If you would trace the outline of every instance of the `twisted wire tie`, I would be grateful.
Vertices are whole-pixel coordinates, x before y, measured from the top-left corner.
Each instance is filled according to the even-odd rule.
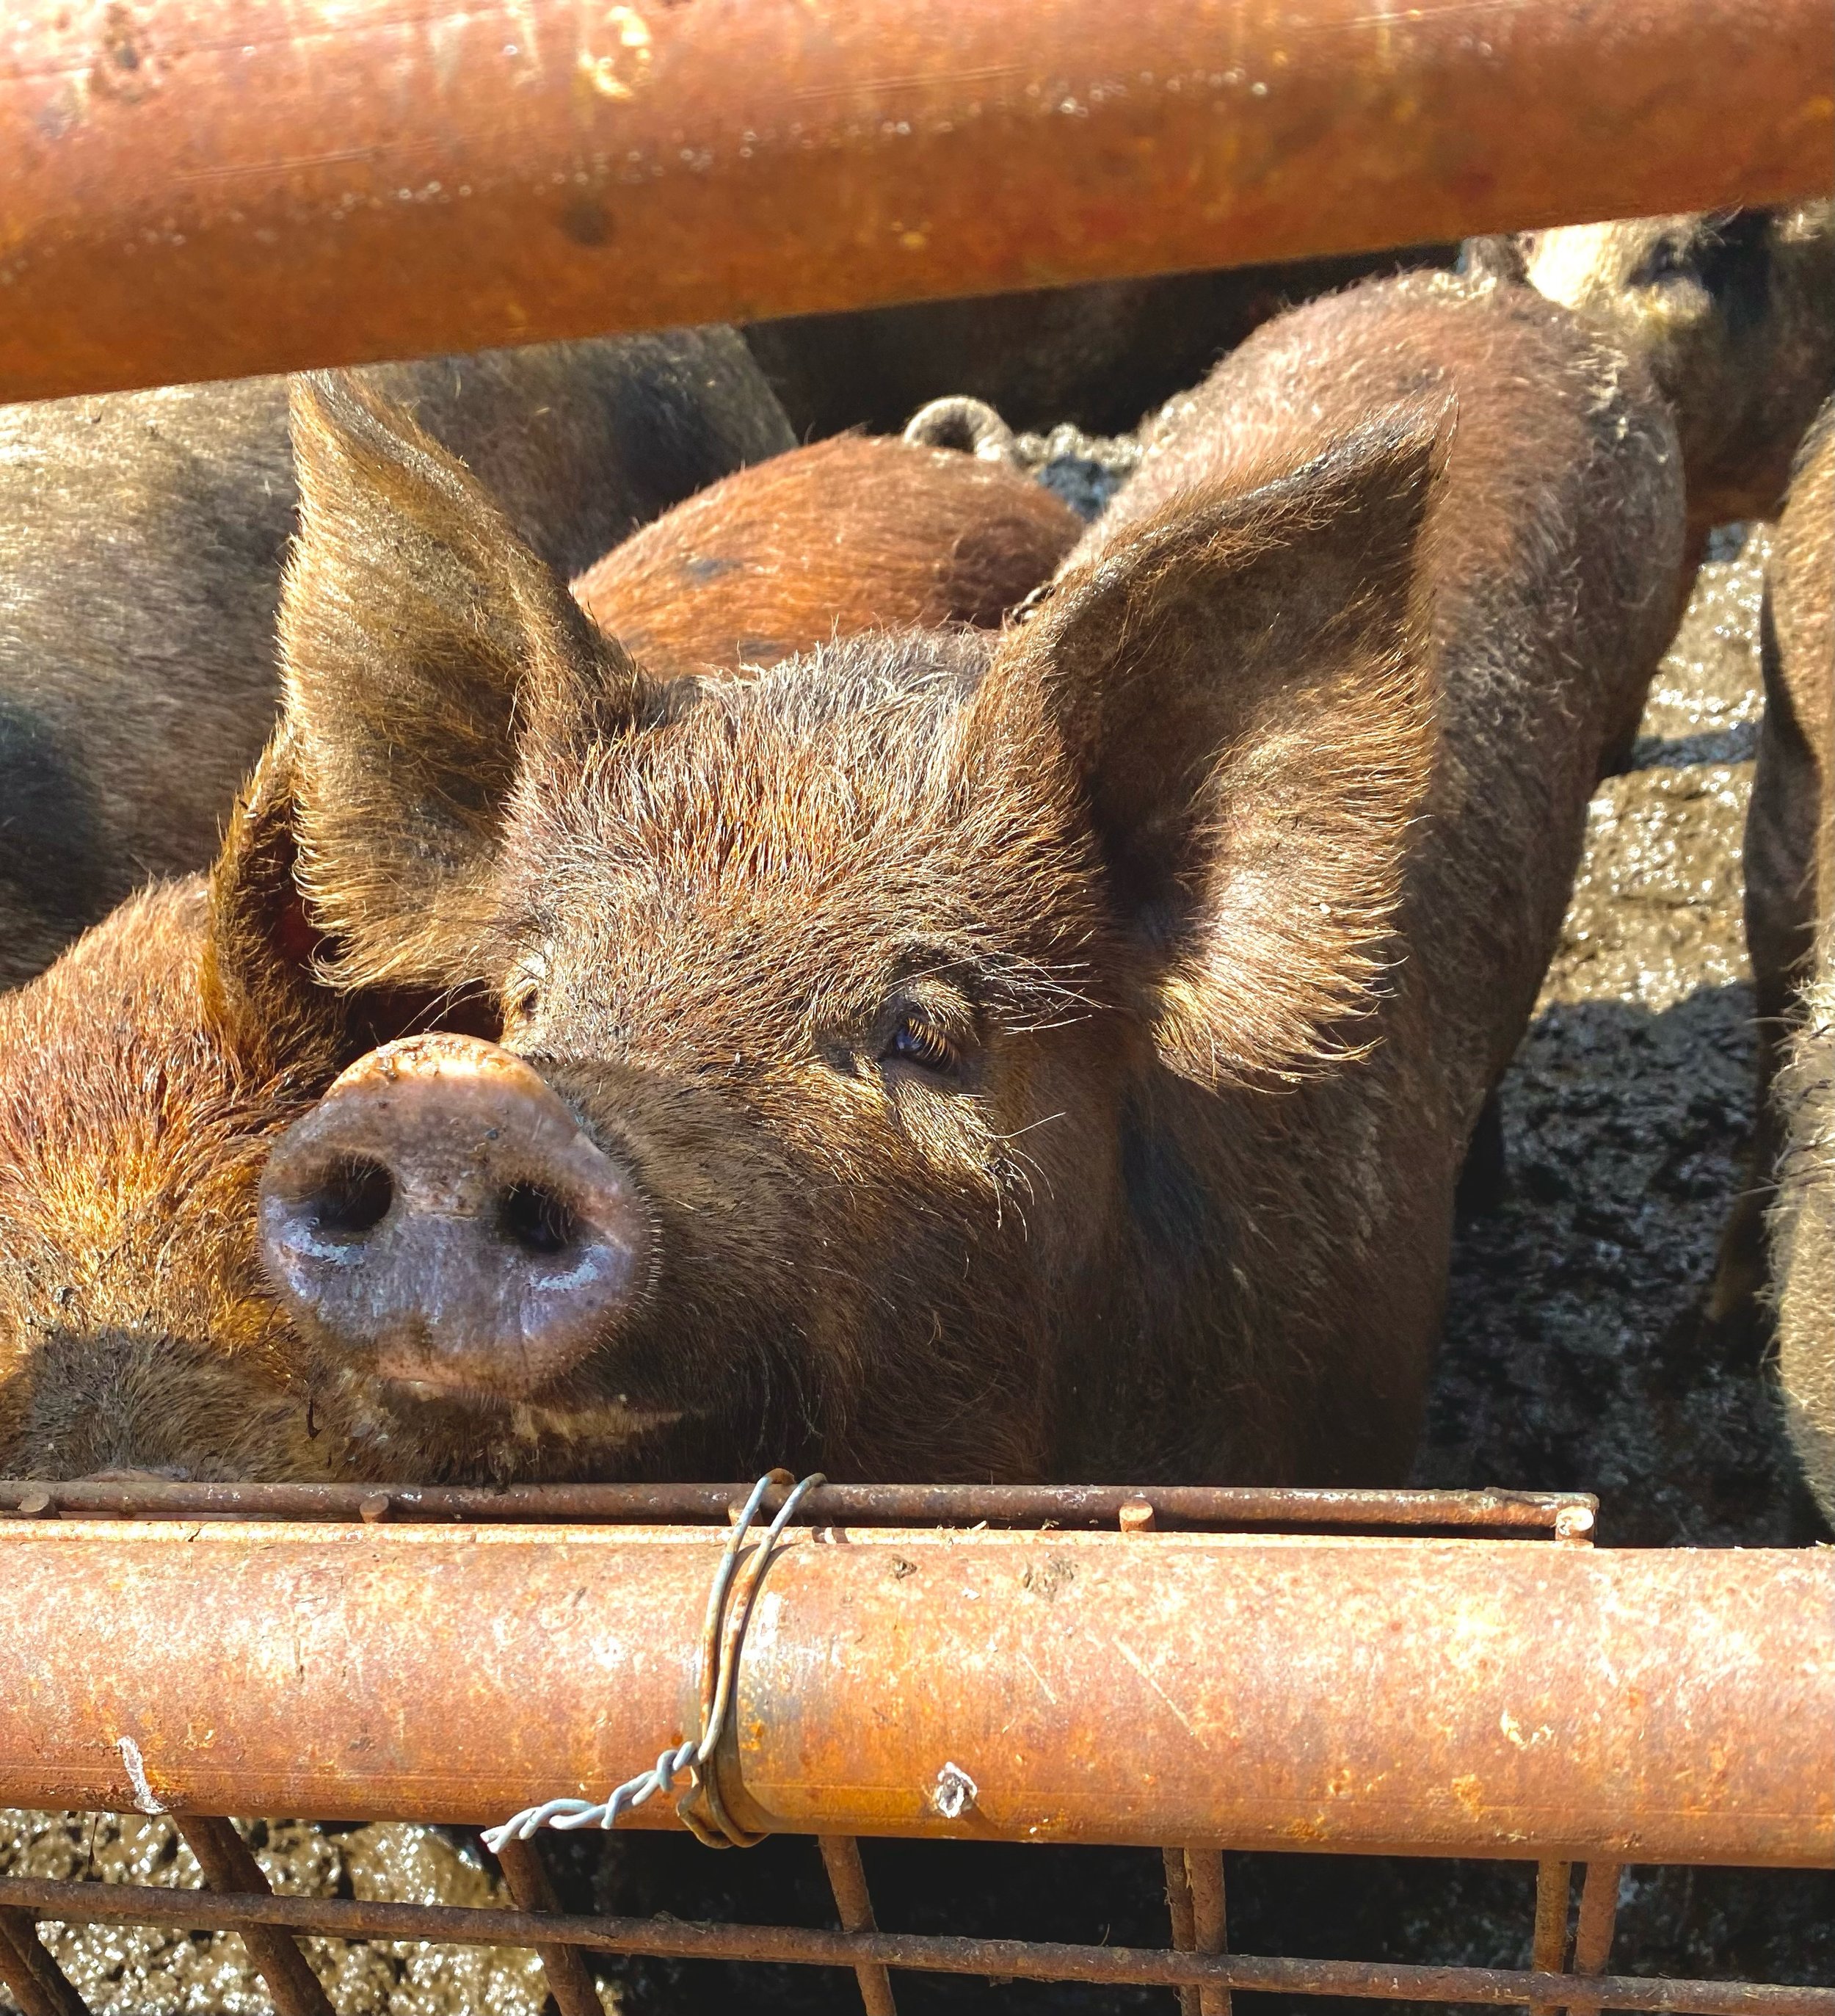
[[[621,1784],[599,1804],[574,1798],[559,1798],[525,1809],[481,1837],[493,1854],[511,1840],[527,1840],[544,1826],[568,1831],[592,1827],[611,1830],[621,1813],[635,1809],[660,1792],[667,1795],[685,1772],[690,1782],[677,1802],[677,1815],[703,1844],[714,1847],[754,1845],[765,1837],[741,1828],[727,1810],[714,1761],[725,1725],[753,1601],[775,1543],[804,1496],[826,1480],[817,1472],[794,1484],[773,1520],[741,1567],[740,1551],[770,1486],[791,1482],[789,1472],[775,1470],[757,1481],[733,1528],[711,1586],[703,1632],[700,1734],[660,1753],[654,1766]],[[698,1794],[712,1823],[693,1809]]]

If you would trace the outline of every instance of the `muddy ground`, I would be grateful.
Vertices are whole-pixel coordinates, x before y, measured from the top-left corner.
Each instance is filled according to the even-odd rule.
[[[1502,1198],[1459,1229],[1445,1339],[1417,1482],[1585,1488],[1599,1492],[1607,1544],[1797,1545],[1826,1538],[1789,1463],[1774,1406],[1762,1319],[1710,1327],[1702,1308],[1722,1219],[1745,1174],[1751,1112],[1752,1001],[1740,928],[1740,842],[1759,705],[1754,639],[1763,538],[1722,535],[1653,693],[1630,773],[1607,783],[1593,804],[1585,867],[1534,1025],[1502,1090],[1507,1171]],[[1231,1941],[1238,1950],[1520,1966],[1528,1959],[1531,1874],[1522,1866],[1230,1857]],[[1163,1944],[1167,1935],[1156,1856],[1094,1850],[947,1849],[869,1842],[865,1856],[883,1924],[891,1928]],[[1797,1983],[1835,1980],[1835,1876],[1632,1870],[1623,1878],[1616,1967],[1636,1973],[1700,1972]],[[717,1857],[683,1840],[556,1844],[566,1899],[576,1907],[832,1924],[812,1844],[792,1840]],[[486,1902],[497,1888],[474,1849],[448,1835],[405,1826],[328,1830],[257,1823],[250,1836],[282,1889],[459,1903]],[[234,1939],[98,1927],[46,1929],[54,1951],[95,2009],[116,2016],[268,2008]],[[344,2016],[514,2016],[542,2007],[542,1983],[532,1955],[315,1942],[308,1946]],[[196,1885],[197,1869],[161,1820],[0,1815],[0,1871]],[[607,2006],[639,2011],[858,2009],[848,1979],[804,1972],[655,1967],[617,1969],[603,1985]],[[904,1977],[897,1984],[904,2011],[1171,2008],[1171,1997]],[[1101,500],[1122,457],[1063,437],[1029,444],[1052,482],[1087,509]],[[1265,1998],[1240,1997],[1242,2016],[1267,2016]]]

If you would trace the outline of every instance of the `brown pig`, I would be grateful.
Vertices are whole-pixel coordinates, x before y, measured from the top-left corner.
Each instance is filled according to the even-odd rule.
[[[254,1258],[255,1186],[271,1136],[302,1113],[351,1057],[430,1014],[464,1022],[457,1006],[410,994],[340,997],[311,983],[315,941],[293,891],[285,747],[270,752],[243,797],[211,877],[169,883],[128,902],[31,985],[0,999],[0,1470],[52,1478],[124,1467],[264,1479],[401,1474],[387,1444],[352,1441],[323,1382],[315,1394],[301,1347]],[[908,622],[991,620],[1038,585],[1081,529],[1074,514],[1031,481],[959,455],[890,441],[844,441],[765,462],[682,506],[614,551],[592,574],[606,607],[626,616],[660,667],[739,666],[738,643],[793,650],[824,642],[877,607]]]
[[[844,435],[790,452],[714,484],[625,541],[573,583],[574,598],[657,677],[768,667],[809,644],[811,609],[832,612],[831,642],[871,630],[962,624],[993,628],[1050,574],[1082,530],[1076,514],[1041,485],[1001,462],[905,439]]]
[[[1746,837],[1747,922],[1759,1010],[1761,1107],[1755,1164],[1762,1198],[1777,1175],[1776,1202],[1771,1215],[1771,1269],[1779,1319],[1779,1368],[1788,1424],[1810,1482],[1826,1513],[1835,1521],[1835,402],[1830,403],[1806,439],[1769,559],[1761,624],[1766,703]],[[1744,1283],[1756,1241],[1754,1201],[1745,1199],[1729,1232],[1717,1291],[1723,1301]]]
[[[277,700],[272,635],[282,561],[296,515],[285,380],[269,378],[0,408],[0,987],[26,979],[149,876],[203,868],[212,858],[238,786],[273,729]],[[736,467],[793,446],[787,422],[736,333],[710,328],[369,367],[365,381],[414,409],[430,432],[468,462],[544,557],[568,571],[586,566],[638,524]]]
[[[1513,239],[1474,241],[1466,253],[1471,264],[1524,279],[1548,297],[1603,322],[1617,342],[1645,362],[1676,414],[1689,494],[1691,566],[1717,524],[1775,516],[1782,505],[1792,453],[1820,403],[1835,387],[1835,203],[1825,200],[1779,209],[1661,216],[1526,232]]]
[[[660,682],[584,617],[461,470],[385,409],[334,379],[303,389],[296,420],[304,518],[282,620],[300,880],[341,988],[484,989],[501,1023],[501,1046],[455,1038],[378,1053],[276,1145],[261,1186],[264,1251],[322,1386],[362,1448],[404,1474],[731,1474],[791,1460],[858,1477],[1394,1480],[1408,1464],[1445,1291],[1455,1176],[1479,1108],[1521,1034],[1561,919],[1601,749],[1635,710],[1670,625],[1684,513],[1672,423],[1635,362],[1538,296],[1430,277],[1360,287],[1265,326],[1166,424],[1139,475],[1016,628],[869,635],[783,662],[750,681]]]

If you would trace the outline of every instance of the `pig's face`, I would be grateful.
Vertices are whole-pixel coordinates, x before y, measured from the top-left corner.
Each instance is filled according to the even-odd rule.
[[[481,988],[498,1003],[502,1046],[535,1071],[477,1059],[358,1073],[269,1175],[269,1262],[360,1433],[402,1451],[402,1472],[493,1469],[729,1472],[795,1456],[858,1474],[1024,1477],[1049,1468],[1055,1393],[1071,1348],[1129,1348],[1130,1165],[1177,1082],[1227,1129],[1226,1089],[1293,1075],[1351,1042],[1376,977],[1410,818],[1423,791],[1432,726],[1415,671],[1409,563],[1435,446],[1435,421],[1405,417],[1240,498],[1201,499],[1068,576],[1028,624],[997,642],[949,633],[865,638],[779,667],[754,683],[659,685],[588,625],[453,470],[394,419],[329,383],[296,412],[306,518],[283,620],[304,883],[344,985]],[[540,1226],[505,1243],[534,1196]]]
[[[886,1474],[909,1434],[924,1450],[917,1467],[1035,1471],[1042,1460],[1049,1287],[1100,1239],[1127,1032],[1109,1015],[1117,962],[1074,781],[1048,751],[1024,773],[975,702],[988,655],[978,642],[916,636],[840,648],[751,685],[714,687],[671,719],[605,746],[542,754],[523,771],[506,820],[486,964],[502,1000],[505,1045],[534,1061],[600,1145],[631,1171],[653,1221],[649,1281],[614,1341],[583,1361],[584,1384],[642,1395],[646,1411],[770,1419],[775,1445],[813,1423],[831,1461],[866,1446]],[[886,1337],[923,1341],[922,1351],[862,1352]]]
[[[1675,411],[1690,487],[1709,518],[1776,509],[1792,447],[1828,387],[1835,355],[1835,211],[1824,203],[1790,211],[1752,211],[1660,217],[1524,233],[1520,245],[1524,278],[1547,297],[1610,325],[1621,342],[1645,361]]]

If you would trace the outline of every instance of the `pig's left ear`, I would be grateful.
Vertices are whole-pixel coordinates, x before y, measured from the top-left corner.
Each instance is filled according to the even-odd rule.
[[[993,686],[1030,687],[1083,780],[1122,923],[1142,954],[1156,1044],[1168,1067],[1205,1085],[1296,1078],[1353,1049],[1388,963],[1405,851],[1430,782],[1436,718],[1416,555],[1447,418],[1412,412],[1360,430],[1310,463],[1242,491],[1191,493],[1064,574],[1031,622],[1009,635],[991,675]]]

